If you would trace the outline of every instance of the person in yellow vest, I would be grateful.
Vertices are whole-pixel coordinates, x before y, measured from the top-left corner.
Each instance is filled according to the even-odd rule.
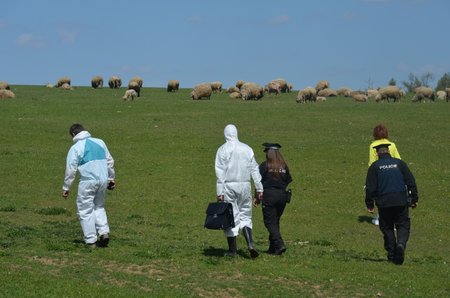
[[[381,144],[390,144],[388,148],[389,148],[389,153],[392,157],[396,158],[401,159],[400,155],[395,144],[388,140],[388,131],[386,126],[382,124],[378,124],[373,130],[373,135],[374,141],[370,144],[369,149],[369,158],[368,167],[370,167],[374,162],[378,160],[378,155],[376,149],[377,146]],[[379,224],[379,214],[377,213],[373,219],[372,223],[378,226]]]

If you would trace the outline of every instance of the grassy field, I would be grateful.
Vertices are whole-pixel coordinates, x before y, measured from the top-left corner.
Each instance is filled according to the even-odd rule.
[[[191,101],[188,88],[171,94],[160,88],[144,88],[142,97],[133,102],[122,102],[123,90],[80,88],[68,91],[37,86],[12,86],[17,99],[0,101],[0,297],[336,297],[449,297],[450,213],[449,192],[450,104],[443,102],[413,104],[409,96],[400,103],[356,103],[347,98],[336,98],[320,103],[296,104],[296,93],[265,97],[260,101],[231,100],[227,94],[214,94],[210,100]],[[293,198],[282,219],[282,230],[288,249],[286,255],[275,257],[263,253],[256,260],[250,259],[242,236],[238,240],[240,258],[232,259],[222,257],[227,247],[223,232],[206,230],[203,226],[207,204],[215,199],[214,159],[217,148],[224,142],[223,129],[228,122],[238,126],[239,138],[254,149],[258,162],[264,161],[262,142],[278,142],[293,174]],[[396,266],[386,262],[381,233],[371,222],[364,205],[363,186],[367,169],[368,152],[373,126],[386,123],[392,140],[416,177],[420,198],[419,207],[411,212],[412,229],[404,266]],[[72,187],[68,201],[61,198],[67,150],[73,144],[67,130],[73,122],[81,122],[92,134],[105,140],[116,162],[117,189],[107,194],[107,211],[112,233],[109,248],[90,250],[84,246],[75,207],[76,183]],[[261,207],[254,210],[254,237],[259,251],[267,250],[268,234],[262,222]]]

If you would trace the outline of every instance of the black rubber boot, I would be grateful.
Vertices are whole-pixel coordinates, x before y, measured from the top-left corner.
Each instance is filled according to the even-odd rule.
[[[254,245],[252,237],[252,229],[251,229],[248,227],[244,227],[243,229],[243,233],[248,245],[249,253],[250,251],[251,258],[255,258],[259,256],[259,254]]]
[[[227,239],[229,250],[226,254],[225,252],[225,256],[230,257],[236,257],[237,255],[237,250],[236,237],[227,237]]]

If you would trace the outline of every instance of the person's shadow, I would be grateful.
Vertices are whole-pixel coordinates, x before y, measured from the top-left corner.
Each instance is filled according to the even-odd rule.
[[[358,216],[358,222],[361,223],[367,222],[368,223],[372,223],[372,219],[374,218],[366,215],[360,215],[362,216]]]

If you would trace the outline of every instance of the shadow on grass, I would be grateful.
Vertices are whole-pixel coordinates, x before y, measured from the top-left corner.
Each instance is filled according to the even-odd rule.
[[[225,253],[229,251],[221,248],[216,248],[209,246],[211,247],[206,248],[203,250],[203,254],[204,256],[213,257],[221,257],[227,259],[234,259],[227,256],[225,256]],[[238,249],[237,252],[237,257],[248,259],[246,258],[251,259],[251,257],[247,251],[244,251],[240,249]]]
[[[366,215],[361,215],[363,216],[358,216],[358,222],[360,223],[364,223],[364,222],[368,223],[372,223],[372,219],[374,218]]]

